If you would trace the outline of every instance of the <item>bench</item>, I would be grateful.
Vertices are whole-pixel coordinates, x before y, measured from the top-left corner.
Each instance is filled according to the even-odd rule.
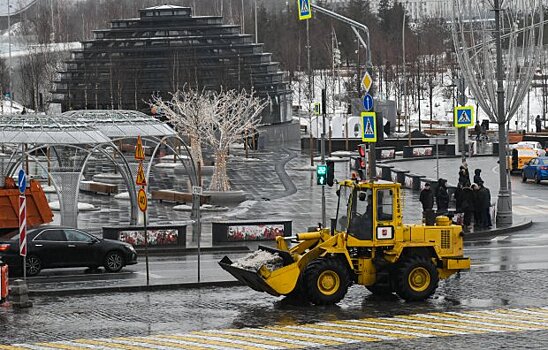
[[[152,190],[151,193],[151,199],[154,200],[165,201],[179,203],[192,203],[192,194],[173,190]],[[202,195],[200,202],[201,205],[210,203],[211,195]]]
[[[93,181],[81,181],[80,184],[80,191],[87,192],[106,194],[108,195],[118,193],[118,186],[114,184],[111,184]]]

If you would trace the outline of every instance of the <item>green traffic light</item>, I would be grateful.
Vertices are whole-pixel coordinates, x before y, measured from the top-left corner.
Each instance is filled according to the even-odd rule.
[[[324,185],[326,184],[327,176],[327,165],[318,165],[316,170],[317,178],[317,184],[320,185]]]

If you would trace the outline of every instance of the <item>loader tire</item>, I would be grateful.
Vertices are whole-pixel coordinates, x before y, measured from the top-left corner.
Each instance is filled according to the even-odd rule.
[[[397,270],[396,281],[396,294],[406,301],[421,301],[426,299],[434,293],[438,285],[439,279],[438,272],[430,258],[419,256],[411,256],[401,261]]]
[[[311,261],[304,272],[303,284],[305,294],[308,301],[315,305],[331,305],[340,301],[346,294],[351,281],[350,275],[347,267],[340,260],[332,258],[327,259],[323,258]]]

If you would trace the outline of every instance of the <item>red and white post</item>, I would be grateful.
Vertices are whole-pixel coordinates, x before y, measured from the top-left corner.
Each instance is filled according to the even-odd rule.
[[[23,258],[23,275],[26,280],[26,265],[27,245],[27,239],[26,235],[27,227],[26,218],[27,220],[26,209],[26,195],[20,195],[19,198],[19,240],[20,254]]]

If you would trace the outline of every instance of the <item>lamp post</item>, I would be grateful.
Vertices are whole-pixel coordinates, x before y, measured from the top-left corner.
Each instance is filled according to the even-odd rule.
[[[496,57],[497,67],[496,71],[497,89],[497,119],[499,134],[499,169],[500,183],[499,194],[497,204],[497,215],[496,219],[497,225],[511,225],[513,220],[512,215],[511,195],[508,188],[506,156],[507,141],[504,99],[504,92],[502,58],[501,31],[500,28],[500,15],[501,9],[499,0],[494,0],[495,24],[496,50]]]
[[[8,49],[9,53],[8,60],[8,78],[9,82],[8,86],[9,90],[10,106],[10,114],[13,110],[13,99],[12,86],[11,67],[12,69],[11,60],[11,29],[10,8],[10,0],[7,1],[8,13]]]
[[[257,14],[257,0],[254,0],[254,17],[255,35],[255,43],[258,43],[258,31]]]

